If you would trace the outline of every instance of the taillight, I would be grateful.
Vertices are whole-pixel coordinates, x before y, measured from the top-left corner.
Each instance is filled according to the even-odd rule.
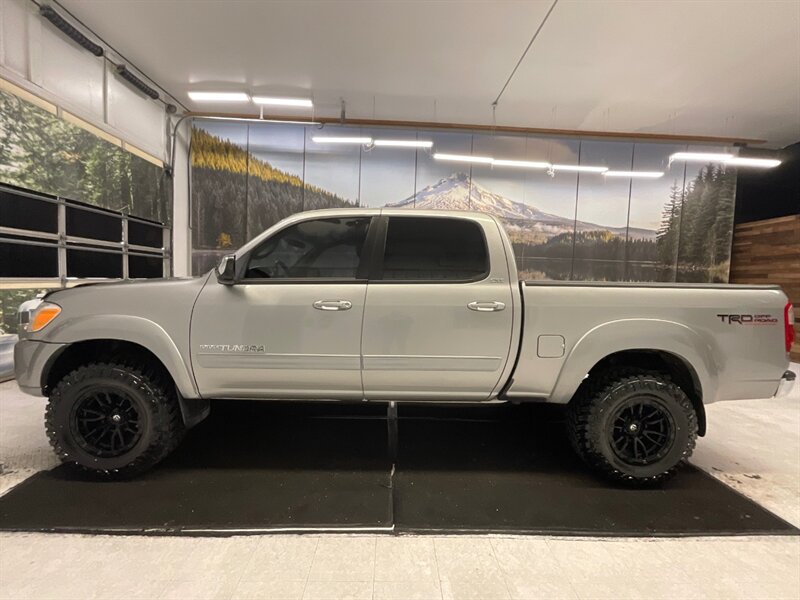
[[[790,351],[795,339],[795,331],[794,327],[795,319],[793,306],[791,303],[787,303],[784,310],[785,338],[785,349],[788,354]]]

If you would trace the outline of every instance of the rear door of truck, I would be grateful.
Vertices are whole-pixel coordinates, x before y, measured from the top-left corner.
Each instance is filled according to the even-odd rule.
[[[497,224],[491,218],[447,216],[404,216],[401,209],[383,213],[368,284],[362,335],[362,376],[365,398],[372,400],[486,400],[497,385],[508,361],[514,318],[514,299],[502,239]]]

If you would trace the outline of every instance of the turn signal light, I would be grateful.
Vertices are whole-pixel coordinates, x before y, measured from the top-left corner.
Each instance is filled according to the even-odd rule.
[[[30,329],[31,332],[37,332],[41,330],[45,327],[59,315],[62,309],[57,305],[50,303],[43,303],[36,311],[31,322]]]
[[[785,348],[787,353],[789,353],[795,339],[795,328],[794,330],[795,319],[793,306],[791,303],[787,303],[784,310],[785,336]]]

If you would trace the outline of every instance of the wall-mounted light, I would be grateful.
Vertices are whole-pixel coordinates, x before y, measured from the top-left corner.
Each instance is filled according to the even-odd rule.
[[[433,146],[433,142],[429,140],[403,140],[381,139],[375,139],[373,142],[373,146],[395,147],[424,148],[430,148]]]
[[[522,168],[541,169],[548,169],[552,167],[551,163],[535,161],[509,160],[502,159],[492,159],[492,166],[502,166]]]
[[[121,64],[116,66],[116,71],[119,76],[124,79],[141,92],[152,99],[156,100],[159,99],[159,93],[134,74],[124,65]]]
[[[582,172],[603,173],[609,170],[607,167],[600,166],[578,165],[553,165],[551,170],[558,171],[578,172]]]
[[[313,104],[312,99],[302,98],[278,97],[257,96],[253,96],[252,101],[257,104],[261,105],[284,106],[293,107],[312,108]]]
[[[312,138],[313,142],[320,144],[330,143],[331,144],[352,144],[367,145],[372,143],[372,138],[368,137],[326,137],[314,136]]]
[[[755,158],[747,157],[734,157],[724,162],[724,164],[733,166],[769,168],[775,167],[781,164],[782,161],[775,159]]]
[[[638,178],[659,178],[663,176],[665,172],[657,171],[613,171],[609,170],[602,173],[607,177],[615,177]]]
[[[86,36],[68,22],[57,12],[50,6],[43,4],[39,8],[40,14],[66,35],[78,44],[89,51],[96,56],[99,57],[104,55],[104,49],[99,45],[93,42]]]
[[[451,161],[464,162],[486,164],[491,164],[495,160],[491,157],[484,156],[462,155],[442,153],[434,153],[433,158],[437,160]]]
[[[196,91],[189,91],[188,94],[189,98],[194,101],[206,102],[246,102],[250,100],[249,95],[243,92],[218,92]]]
[[[717,153],[695,152],[678,152],[671,155],[670,154],[669,161],[701,162],[724,162],[733,158],[733,155],[728,153]]]

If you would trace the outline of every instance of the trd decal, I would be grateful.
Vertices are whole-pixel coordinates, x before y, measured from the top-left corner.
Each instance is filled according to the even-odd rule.
[[[716,315],[723,323],[745,325],[764,325],[777,324],[779,319],[769,314],[718,314]]]
[[[214,344],[212,345],[199,345],[199,353],[209,353],[213,354],[222,353],[265,353],[265,345],[221,344]]]

